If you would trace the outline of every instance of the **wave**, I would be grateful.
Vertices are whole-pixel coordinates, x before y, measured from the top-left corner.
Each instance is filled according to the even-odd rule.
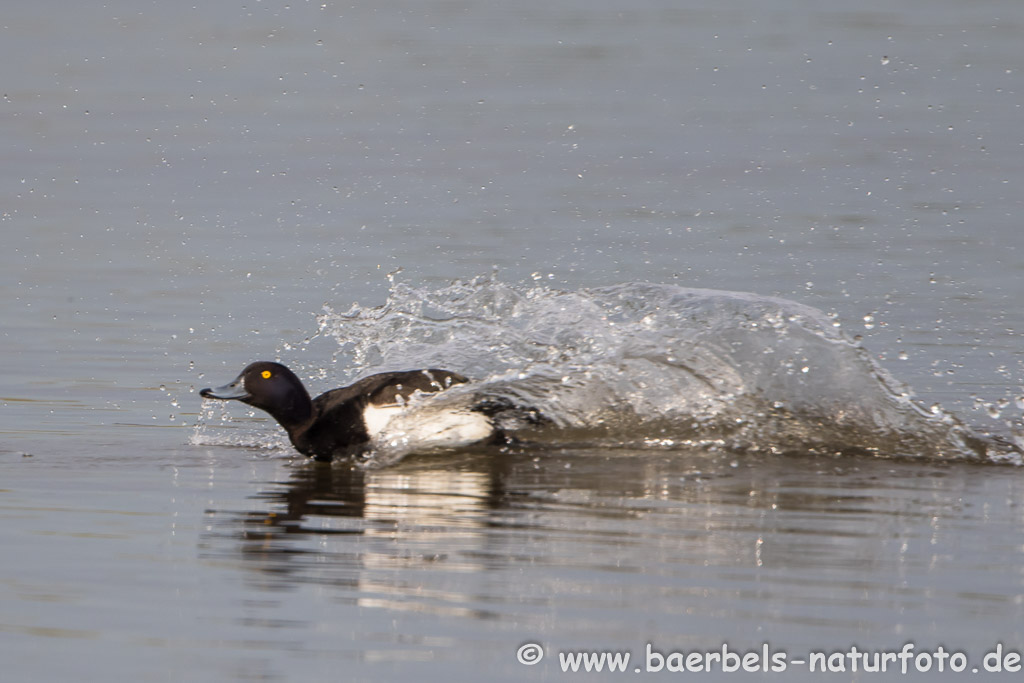
[[[437,410],[481,404],[507,407],[494,417],[502,428],[517,438],[537,445],[648,448],[711,448],[772,453],[849,453],[1022,463],[1020,445],[978,433],[941,408],[921,408],[908,388],[896,381],[824,313],[793,301],[751,294],[644,283],[631,283],[567,292],[540,286],[517,286],[482,277],[434,289],[395,283],[384,306],[354,306],[342,313],[327,306],[318,318],[319,336],[336,341],[331,366],[345,360],[360,376],[374,372],[421,367],[445,367],[473,377],[474,381],[417,403],[376,442],[372,459],[382,464],[396,461],[416,448],[401,437]],[[315,368],[313,378],[328,379],[326,368]]]

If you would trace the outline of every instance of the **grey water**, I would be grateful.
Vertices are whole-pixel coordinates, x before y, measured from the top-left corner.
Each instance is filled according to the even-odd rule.
[[[980,671],[989,651],[1024,651],[1020,467],[913,453],[766,452],[648,432],[642,420],[613,444],[566,440],[426,456],[411,454],[387,468],[317,467],[293,455],[272,423],[239,407],[203,407],[197,390],[229,380],[250,360],[276,358],[302,369],[312,390],[329,389],[377,367],[432,353],[402,311],[458,286],[585,301],[622,283],[749,292],[808,305],[903,387],[925,414],[952,415],[976,432],[1018,440],[1024,411],[1022,200],[1022,6],[1005,2],[668,2],[461,3],[429,1],[361,5],[296,2],[14,4],[0,17],[0,235],[0,351],[0,649],[5,681],[459,680],[560,680],[560,653],[629,651],[629,671],[594,678],[646,677],[645,652],[774,651],[796,660],[813,651],[960,651]],[[484,380],[509,358],[482,330],[485,312],[435,325],[446,336],[444,354]],[[576,350],[604,340],[599,316],[552,317]],[[555,367],[609,372],[609,356],[582,355]],[[794,663],[786,680],[821,677]],[[881,677],[846,667],[842,681]],[[731,677],[719,669],[670,676]]]

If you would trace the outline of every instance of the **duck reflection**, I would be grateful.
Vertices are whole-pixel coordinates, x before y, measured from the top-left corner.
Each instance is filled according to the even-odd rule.
[[[242,557],[248,578],[267,591],[292,590],[305,585],[331,588],[330,599],[362,607],[440,615],[524,620],[539,605],[568,605],[588,609],[639,599],[671,613],[713,614],[739,605],[759,617],[788,611],[794,605],[853,599],[867,582],[877,581],[881,596],[904,590],[891,582],[913,567],[932,566],[951,531],[944,519],[964,515],[955,505],[967,487],[998,486],[989,467],[889,461],[872,458],[770,457],[701,452],[599,454],[561,451],[494,454],[489,452],[410,459],[388,469],[370,470],[316,463],[299,463],[283,483],[269,485],[257,496],[259,511],[216,514],[206,545]]]
[[[505,474],[500,459],[484,454],[462,458],[424,459],[419,463],[383,470],[368,470],[335,464],[304,462],[293,470],[287,482],[271,485],[256,496],[262,509],[241,514],[215,513],[219,537],[241,535],[240,551],[249,568],[260,570],[252,579],[269,589],[287,589],[306,582],[349,589],[337,597],[362,606],[484,617],[486,610],[465,608],[466,596],[459,592],[457,577],[487,568],[488,529],[495,511],[503,508]],[[438,571],[428,588],[423,583],[421,570]]]
[[[465,529],[480,525],[480,514],[496,507],[500,494],[501,475],[490,469],[471,467],[477,462],[463,463],[454,468],[447,466],[436,469],[427,465],[379,470],[370,470],[336,464],[306,463],[294,470],[288,482],[267,489],[256,497],[275,511],[250,514],[247,537],[253,538],[279,534],[377,534],[397,531],[411,526],[420,527],[433,524]]]
[[[221,517],[221,529],[236,538],[240,521],[243,555],[269,573],[284,575],[313,568],[328,572],[359,568],[404,567],[441,561],[463,572],[489,567],[487,556],[499,548],[517,555],[529,547],[547,552],[546,544],[561,539],[628,546],[665,533],[675,536],[674,548],[699,560],[733,564],[754,550],[761,564],[767,553],[785,564],[799,563],[803,555],[796,546],[802,540],[828,538],[830,523],[844,536],[869,534],[864,518],[887,524],[895,518],[939,515],[950,491],[942,491],[946,468],[862,458],[791,457],[770,459],[701,453],[649,456],[542,455],[483,453],[413,459],[391,468],[370,470],[336,464],[300,463],[284,483],[273,484],[257,495],[261,510]],[[762,535],[782,526],[791,531],[766,548]],[[855,552],[836,561],[870,561],[870,555]],[[907,471],[914,478],[892,477],[893,468]],[[915,491],[914,481],[927,481],[926,490]]]

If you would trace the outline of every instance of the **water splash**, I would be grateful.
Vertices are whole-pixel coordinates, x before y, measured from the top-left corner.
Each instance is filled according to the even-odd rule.
[[[219,401],[204,401],[201,408],[199,420],[190,439],[191,444],[199,446],[237,446],[254,447],[273,452],[289,452],[291,446],[284,431],[277,427],[273,419],[266,415],[248,407]]]
[[[320,336],[336,341],[332,362],[354,368],[353,378],[373,372],[421,367],[446,367],[469,375],[475,382],[429,398],[430,409],[465,408],[483,401],[533,409],[545,418],[541,424],[519,409],[506,411],[495,417],[505,430],[533,443],[656,448],[698,447],[770,452],[865,452],[888,456],[1021,461],[1017,446],[980,436],[940,408],[922,409],[909,391],[874,362],[858,343],[844,336],[826,314],[795,302],[749,294],[636,283],[566,292],[539,286],[515,286],[482,277],[436,289],[394,284],[386,304],[376,307],[353,306],[342,314],[328,307],[317,318]],[[429,413],[413,409],[404,422],[396,421],[376,446],[381,461],[395,461],[416,448],[401,437],[407,427]]]

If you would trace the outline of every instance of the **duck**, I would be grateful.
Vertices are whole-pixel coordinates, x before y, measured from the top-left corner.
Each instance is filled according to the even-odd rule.
[[[373,438],[384,431],[392,418],[406,410],[408,401],[417,393],[428,394],[440,392],[469,381],[467,377],[455,372],[435,368],[377,373],[363,378],[348,386],[334,389],[312,398],[301,380],[286,366],[277,362],[259,361],[247,366],[234,381],[220,387],[201,389],[201,398],[227,401],[235,400],[267,412],[287,433],[290,441],[299,453],[321,462],[362,455],[369,450]],[[482,404],[474,408],[449,411],[429,425],[429,433],[416,435],[416,440],[427,448],[460,447],[497,438],[501,435]]]

